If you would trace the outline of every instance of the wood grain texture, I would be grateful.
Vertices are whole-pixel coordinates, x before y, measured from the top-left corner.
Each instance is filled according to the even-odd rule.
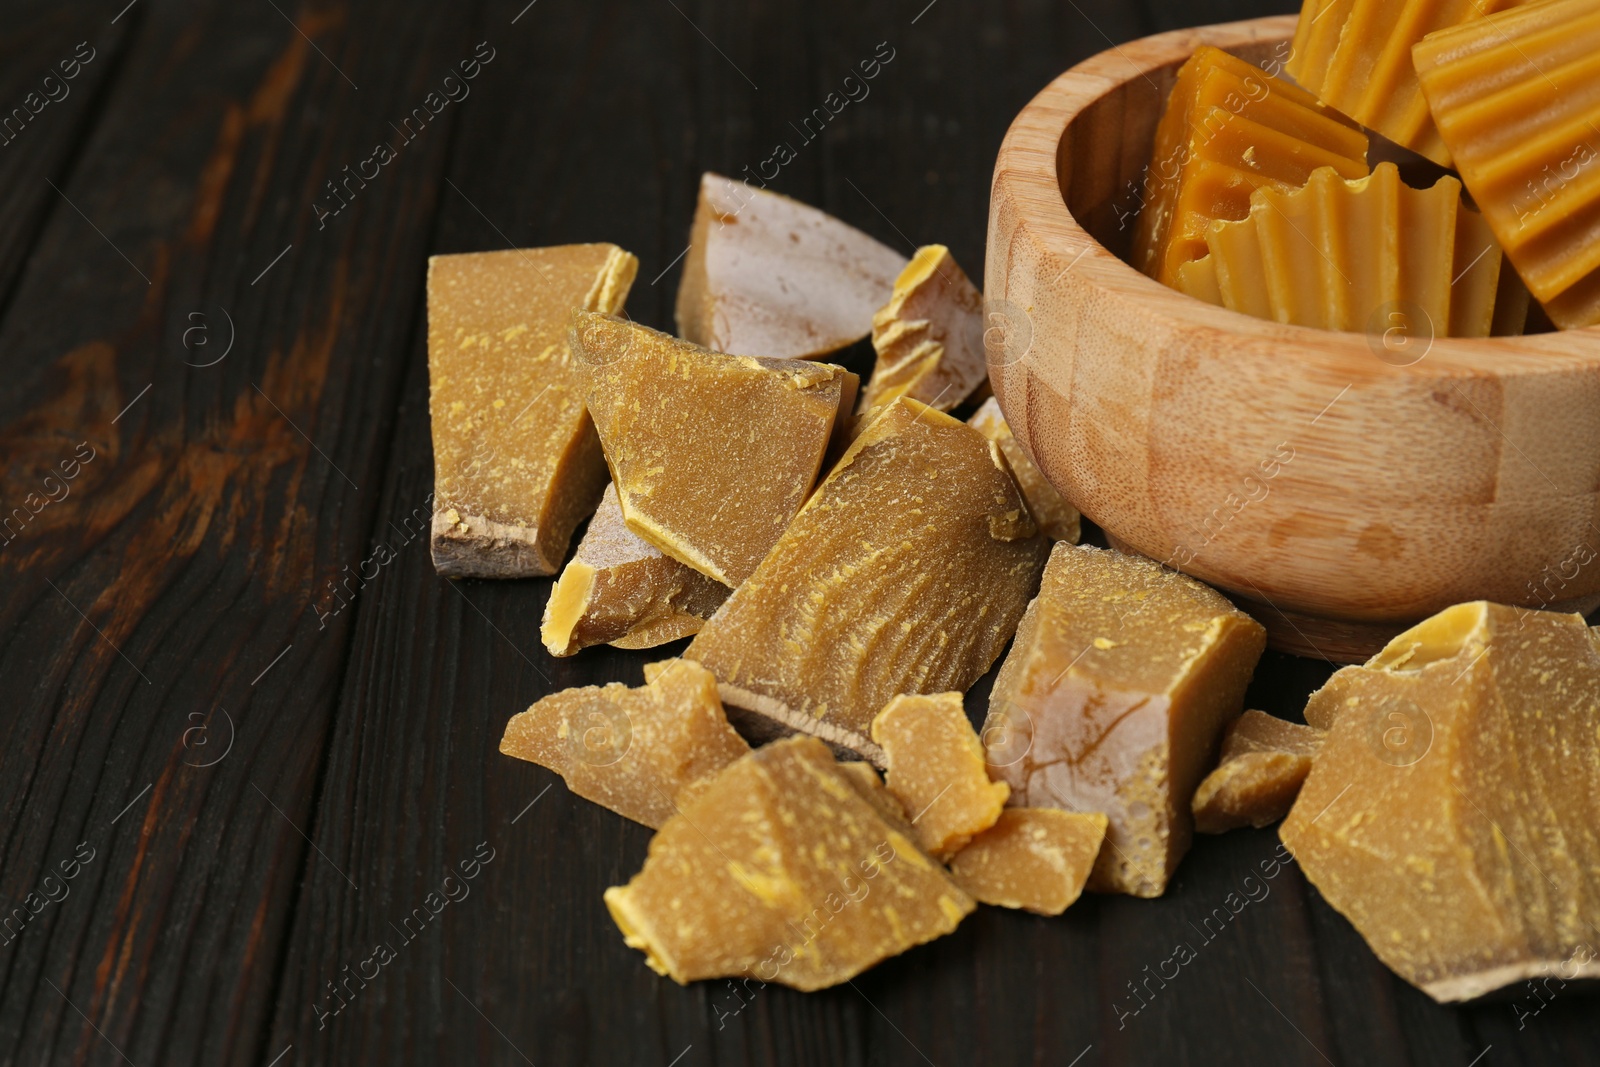
[[[309,206],[323,180],[355,160],[472,45],[457,15],[396,15],[380,4],[298,10],[295,25],[272,6],[143,4],[117,83],[60,188],[75,209],[53,211],[26,266],[0,336],[7,378],[7,514],[82,440],[93,450],[62,500],[46,505],[1,551],[0,666],[8,711],[0,720],[0,895],[11,909],[86,842],[93,853],[62,899],[37,914],[0,954],[0,1062],[249,1063],[257,1058],[297,879],[309,853],[305,836],[353,613],[328,618],[325,584],[364,558],[403,365],[398,358],[423,284],[419,273],[448,144],[447,118],[322,230]],[[210,323],[210,347],[188,335],[196,311]],[[104,32],[105,10],[87,28]]]
[[[599,897],[642,864],[649,832],[569,794],[556,776],[495,751],[505,720],[548,691],[640,676],[642,664],[679,648],[546,657],[537,632],[550,581],[445,582],[427,560],[428,432],[422,272],[427,254],[594,240],[616,241],[642,258],[629,313],[665,328],[701,169],[736,175],[787,139],[797,150],[772,187],[818,204],[902,250],[940,240],[977,276],[992,163],[1009,122],[1042,84],[1107,45],[1192,20],[1191,7],[1036,0],[877,4],[510,2],[458,5],[228,5],[139,0],[113,83],[63,143],[56,182],[95,224],[59,203],[27,229],[27,202],[0,198],[0,235],[15,229],[15,297],[0,312],[0,444],[8,509],[86,439],[97,455],[0,555],[0,909],[13,909],[86,840],[97,856],[9,943],[0,910],[0,1064],[676,1064],[1439,1064],[1525,1064],[1600,1061],[1592,996],[1570,989],[1522,1026],[1508,1003],[1442,1009],[1394,978],[1289,865],[1225,925],[1213,915],[1277,849],[1271,830],[1202,840],[1158,902],[1087,896],[1058,920],[983,909],[947,937],[820,995],[769,987],[740,1000],[723,982],[675,987],[623,945]],[[483,40],[497,50],[462,104],[451,105],[321,230],[311,204]],[[1294,718],[1329,666],[1269,652],[1247,703]],[[896,58],[809,143],[793,128],[883,41]],[[215,343],[225,307],[239,338],[223,361],[183,335],[204,312]],[[339,1009],[326,985],[359,971],[382,940],[394,953]],[[1141,1000],[1130,991],[1185,940],[1197,959]],[[1259,15],[1261,6],[1233,0],[1203,6],[1208,18]],[[494,854],[469,881],[460,869],[485,844]],[[988,678],[968,695],[975,716],[987,704]],[[461,895],[432,915],[429,893]]]
[[[1318,648],[1318,630],[1335,658],[1361,658],[1401,628],[1451,604],[1474,599],[1594,608],[1600,571],[1572,561],[1594,557],[1600,529],[1600,328],[1483,341],[1441,337],[1409,307],[1372,308],[1372,322],[1408,324],[1409,335],[1335,333],[1259,320],[1194,300],[1144,277],[1113,253],[1126,247],[1156,122],[1177,66],[1201,43],[1215,43],[1261,63],[1285,59],[1292,17],[1177,31],[1111,48],[1056,79],[1018,115],[998,156],[992,198],[985,293],[1006,308],[1028,340],[990,349],[995,389],[1016,433],[1064,495],[1121,542],[1256,603],[1261,618],[1303,650]]]

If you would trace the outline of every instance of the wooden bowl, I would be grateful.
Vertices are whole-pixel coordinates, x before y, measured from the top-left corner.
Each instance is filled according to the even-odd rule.
[[[1201,44],[1213,44],[1271,69],[1286,56],[1295,21],[1291,15],[1168,33],[1112,48],[1058,77],[1019,114],[1002,143],[992,189],[985,279],[988,353],[993,387],[1014,432],[1049,479],[1118,545],[1168,563],[1228,592],[1267,626],[1275,647],[1340,662],[1363,659],[1400,630],[1450,604],[1477,599],[1585,612],[1600,604],[1600,329],[1505,339],[1433,339],[1401,309],[1380,309],[1389,333],[1341,333],[1277,324],[1206,304],[1157,283],[1124,262],[1155,127],[1179,66]]]

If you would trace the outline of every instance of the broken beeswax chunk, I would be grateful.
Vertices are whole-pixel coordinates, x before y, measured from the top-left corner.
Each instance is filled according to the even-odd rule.
[[[890,792],[876,769],[867,761],[847,761],[838,763],[837,768],[888,824],[910,837],[914,833],[904,808],[894,794]]]
[[[1034,519],[1042,532],[1051,539],[1077,542],[1082,534],[1079,511],[1064,499],[1033,462],[1013,435],[996,399],[990,396],[967,422],[1000,448]]]
[[[573,307],[612,313],[620,311],[637,269],[636,258],[611,244],[592,244],[430,257],[427,286],[430,395],[435,474],[431,539],[432,558],[441,576],[521,577],[556,573],[576,525],[592,511],[605,485],[605,468],[566,340]]]
[[[838,219],[796,200],[708,172],[703,176],[676,307],[679,334],[697,344],[729,354],[795,358],[815,358],[855,343],[870,332],[874,313],[890,299],[896,277],[906,265],[905,257]]]
[[[588,402],[628,527],[667,555],[728,586],[735,587],[755,569],[809,495],[841,415],[848,416],[858,383],[854,374],[829,364],[716,353],[625,320],[582,312],[574,314],[573,343],[578,362],[588,375]]]
[[[999,450],[969,426],[905,396],[883,407],[864,428],[755,571],[707,623],[684,654],[715,672],[725,704],[751,712],[740,725],[757,737],[804,731],[883,765],[883,752],[866,736],[873,717],[897,694],[964,691],[988,669],[1013,634],[1048,553]]]
[[[1600,323],[1600,132],[1595,123],[1600,97],[1600,0],[1548,0],[1503,11],[1433,34],[1414,46],[1416,69],[1444,141],[1468,190],[1526,285],[1557,325],[1569,329]]]
[[[984,733],[991,776],[1011,784],[1013,805],[1107,814],[1107,847],[1099,856],[1090,888],[1159,897],[1192,839],[1191,799],[1203,775],[1214,765],[1218,743],[1227,724],[1238,715],[1246,685],[1265,644],[1264,628],[1205,585],[1142,557],[1061,543],[1054,548],[1039,593],[996,680]]]
[[[1482,18],[1485,14],[1514,5],[1519,0],[1305,0],[1285,71],[1327,105],[1393,141],[1448,168],[1452,159],[1436,128],[1412,61],[1412,46],[1435,31]]]
[[[939,865],[922,854],[905,835],[883,820],[817,739],[800,737],[761,747],[726,769],[652,839],[644,868],[625,886],[608,888],[604,900],[629,946],[644,951],[649,967],[682,983],[705,978],[746,976],[810,992],[846,981],[882,960],[950,932],[976,906]]]
[[[728,587],[665,555],[627,529],[614,486],[609,484],[576,552],[553,587],[542,619],[541,638],[552,656],[569,656],[590,645],[609,643],[622,648],[648,648],[694,634],[730,593]]]
[[[922,246],[896,280],[890,301],[872,317],[872,342],[878,358],[871,378],[861,394],[860,411],[866,412],[904,394],[945,412],[953,409],[988,380],[983,335],[982,296],[943,245]]]
[[[909,815],[919,844],[928,854],[946,859],[964,846],[973,836],[993,826],[1010,792],[1006,784],[991,782],[984,762],[984,749],[966,716],[960,692],[895,697],[871,723],[871,738],[884,752],[887,764],[887,787]]]
[[[1383,332],[1398,326],[1421,339],[1439,336],[1489,336],[1495,320],[1503,256],[1479,215],[1462,203],[1460,182],[1446,175],[1427,190],[1404,185],[1394,164],[1385,162],[1365,177],[1347,182],[1330,168],[1319,168],[1299,190],[1261,188],[1252,193],[1250,212],[1243,220],[1214,222],[1206,235],[1210,255],[1197,263],[1213,263],[1222,304],[1230,309],[1296,325],[1355,332]],[[1198,272],[1191,263],[1180,274],[1180,287]]]
[[[1094,866],[1105,836],[1107,817],[1097,813],[1074,813],[1052,808],[1009,808],[1002,812],[994,826],[975,837],[950,863],[952,879],[977,901],[997,906],[1017,908],[1044,915],[1058,915],[1079,898]]]
[[[1396,638],[1364,665],[1341,669],[1311,700],[1331,729],[1280,835],[1311,883],[1349,920],[1387,967],[1437,1000],[1457,1002],[1558,970],[1563,978],[1600,977],[1594,946],[1600,906],[1600,645],[1581,617],[1475,602],[1446,609]]]
[[[1265,827],[1286,817],[1323,742],[1323,731],[1250,709],[1230,726],[1224,738],[1219,765],[1199,784],[1192,805],[1198,832],[1219,833],[1244,826]]]
[[[647,685],[635,689],[614,682],[605,686],[568,689],[546,696],[508,722],[500,747],[502,753],[536,763],[560,774],[573,792],[647,826],[657,828],[718,772],[750,750],[727,722],[711,673],[691,661],[669,660],[646,667]]]
[[[1181,68],[1156,132],[1153,154],[1145,182],[1146,198],[1137,220],[1132,263],[1145,273],[1171,287],[1184,263],[1206,255],[1206,230],[1214,219],[1242,219],[1249,211],[1251,191],[1264,186],[1288,189],[1301,186],[1317,167],[1330,166],[1346,179],[1367,174],[1367,137],[1353,123],[1324,107],[1311,94],[1215,47],[1201,46]]]

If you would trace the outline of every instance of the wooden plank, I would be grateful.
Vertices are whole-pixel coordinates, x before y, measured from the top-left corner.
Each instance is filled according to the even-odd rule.
[[[357,163],[473,49],[471,9],[397,11],[382,3],[298,6],[149,3],[102,117],[60,189],[75,210],[52,212],[0,332],[0,364],[12,388],[0,450],[10,460],[4,500],[12,506],[78,446],[91,450],[62,498],[33,514],[0,553],[0,673],[12,684],[0,729],[0,901],[21,904],[85,844],[67,897],[40,909],[0,951],[0,1062],[246,1063],[258,1058],[295,885],[308,863],[346,869],[350,860],[308,848],[313,793],[354,611],[331,614],[330,584],[365,558],[408,340],[421,294],[421,263],[456,112],[445,108],[376,176],[347,186],[348,206],[320,222],[312,203]]]
[[[72,210],[57,190],[77,150],[104,107],[105,87],[112,82],[131,34],[143,16],[137,9],[121,13],[85,0],[30,0],[8,8],[5,34],[0,39],[0,300],[8,300],[20,271],[47,217]]]

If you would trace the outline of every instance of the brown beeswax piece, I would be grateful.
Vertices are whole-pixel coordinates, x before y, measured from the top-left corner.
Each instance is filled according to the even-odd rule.
[[[679,334],[693,342],[724,353],[794,358],[820,357],[862,339],[872,330],[873,314],[890,299],[896,277],[907,263],[903,256],[836,218],[790,198],[708,172],[702,178],[676,310]]]
[[[978,835],[951,860],[951,877],[972,897],[982,903],[1025,910],[1044,915],[1059,915],[1079,898],[1094,866],[1105,836],[1107,817],[1097,813],[1074,813],[1052,808],[1009,808],[1002,812],[994,826]]]
[[[1477,602],[1450,607],[1399,636],[1365,664],[1341,669],[1311,698],[1306,719],[1329,725],[1329,733],[1280,835],[1310,882],[1348,919],[1387,966],[1440,1002],[1468,999],[1554,971],[1565,979],[1600,976],[1594,948],[1600,911],[1600,643],[1581,617]]]
[[[651,828],[659,828],[681,805],[720,771],[750,750],[727,722],[711,673],[691,661],[669,660],[647,666],[645,687],[629,688],[619,683],[565,690],[549,695],[509,721],[499,748],[502,753],[536,763],[560,774],[573,792]]]
[[[1214,762],[1223,730],[1239,713],[1245,688],[1266,641],[1263,628],[1209,587],[1142,557],[1058,542],[1046,568],[1041,588],[995,683],[984,733],[991,775],[1010,784],[1012,805],[1104,813],[1108,816],[1107,847],[1100,853],[1090,888],[1158,897],[1192,839],[1191,801],[1197,785]]]
[[[1219,765],[1199,784],[1192,805],[1198,832],[1219,833],[1245,826],[1263,827],[1284,819],[1294,802],[1324,738],[1323,732],[1310,726],[1289,722],[1260,711],[1248,710],[1230,726],[1224,738]]]
[[[611,244],[592,244],[431,257],[427,282],[430,397],[435,474],[431,545],[437,572],[452,577],[521,577],[556,573],[576,525],[593,510],[605,484],[605,468],[566,340],[573,307],[613,313],[620,311],[637,270],[636,258]]]
[[[757,736],[806,731],[882,765],[883,754],[866,735],[873,717],[897,694],[964,691],[985,672],[1009,640],[1033,590],[1048,552],[999,450],[969,426],[905,396],[878,410],[755,571],[701,630],[685,653],[716,673],[725,704],[751,712],[740,724]]]
[[[667,555],[732,588],[750,576],[811,492],[841,414],[848,416],[857,389],[856,375],[830,364],[717,353],[624,320],[581,312],[574,316],[573,348],[588,377],[588,402],[628,527]]]
[[[1260,187],[1297,188],[1319,167],[1330,166],[1346,179],[1367,174],[1367,137],[1351,121],[1329,110],[1302,89],[1212,46],[1201,46],[1181,68],[1158,127],[1146,182],[1147,197],[1138,217],[1132,262],[1143,272],[1167,285],[1175,285],[1182,264],[1206,256],[1206,230],[1214,219],[1242,219],[1249,212],[1251,192]]]
[[[1080,512],[1064,499],[1033,462],[1013,435],[996,399],[990,396],[967,422],[1000,448],[1028,506],[1029,511],[1042,532],[1051,539],[1077,542],[1081,535]]]
[[[1010,792],[1006,784],[991,782],[985,764],[983,747],[968,721],[960,692],[931,695],[895,697],[871,723],[871,739],[884,750],[887,764],[887,787],[911,817],[918,844],[929,854],[946,859],[963,847],[976,834],[990,828],[998,817]]]
[[[1600,0],[1546,0],[1501,11],[1435,33],[1415,44],[1412,57],[1440,133],[1468,190],[1529,290],[1542,303],[1552,322],[1566,329],[1600,324],[1600,122]],[[1504,2],[1478,9],[1492,13]]]
[[[614,485],[608,485],[577,549],[553,587],[542,619],[541,638],[552,655],[565,657],[594,644],[609,643],[622,648],[648,648],[694,634],[729,594],[729,588],[669,557],[627,529]]]
[[[938,864],[927,857],[900,831],[884,821],[816,738],[796,737],[758,749],[726,769],[653,838],[643,869],[626,885],[606,890],[605,902],[629,946],[644,951],[649,967],[682,983],[704,978],[745,976],[809,991],[846,981],[885,958],[952,931],[975,905]]]
[[[904,394],[945,412],[954,408],[987,381],[987,366],[983,338],[982,296],[943,245],[922,246],[895,281],[891,300],[872,317],[872,342],[877,355],[875,370],[862,393],[859,410],[866,412]]]

